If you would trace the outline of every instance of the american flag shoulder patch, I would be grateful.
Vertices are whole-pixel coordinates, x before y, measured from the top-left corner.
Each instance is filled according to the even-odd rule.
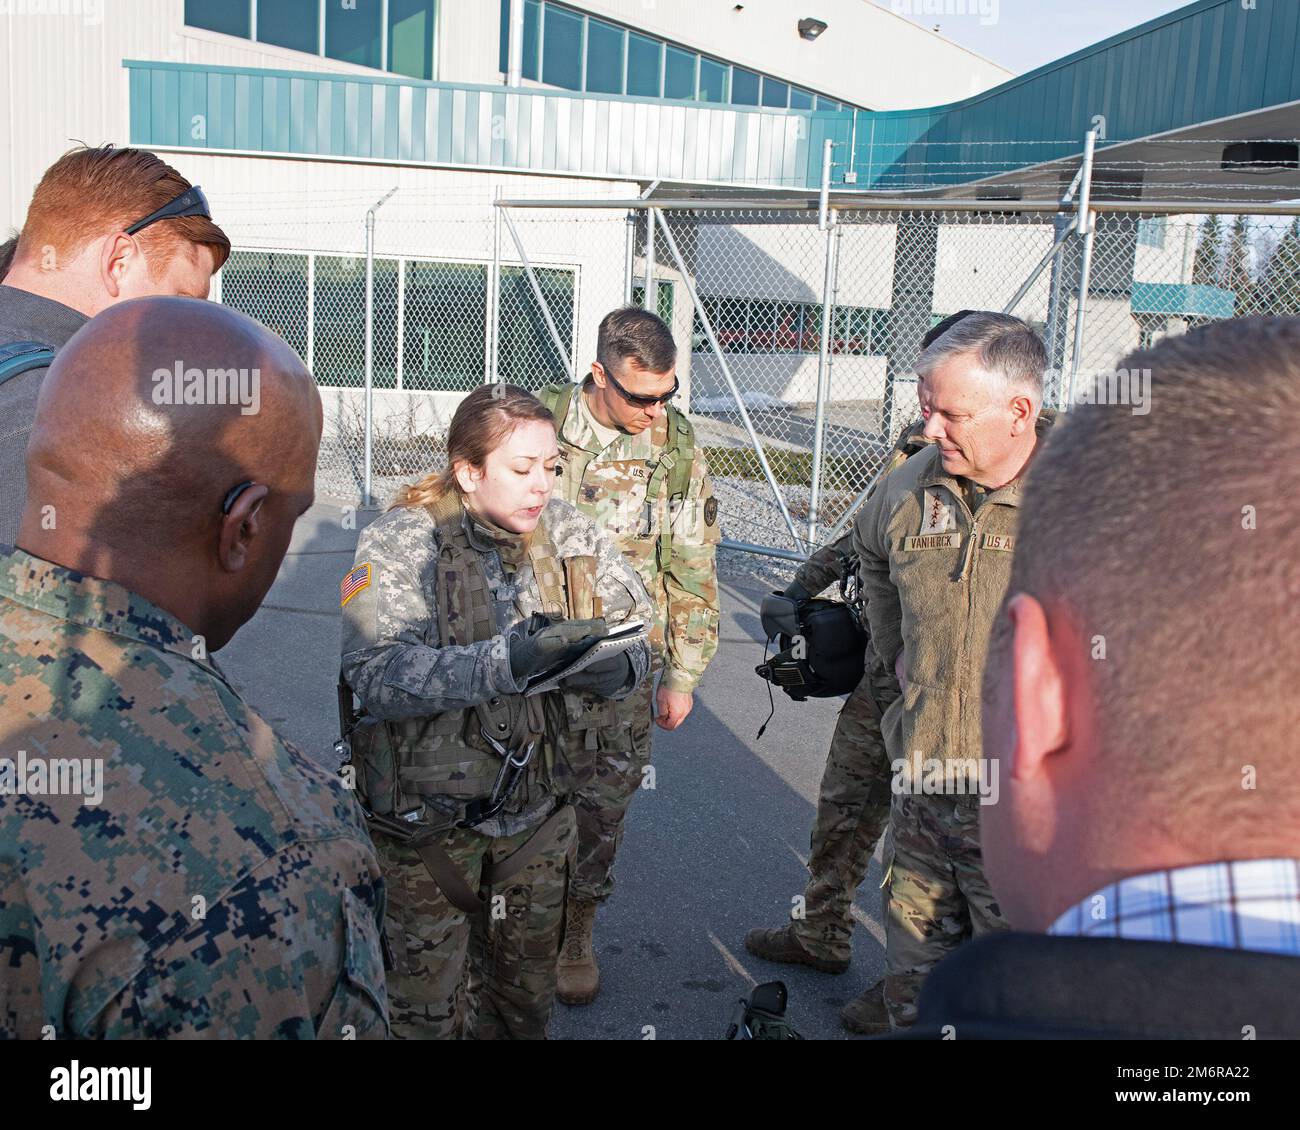
[[[340,584],[340,607],[345,607],[352,598],[371,584],[372,571],[370,562],[357,565],[345,576]]]

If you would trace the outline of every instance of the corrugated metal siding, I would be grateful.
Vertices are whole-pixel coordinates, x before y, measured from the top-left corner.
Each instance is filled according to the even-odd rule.
[[[388,79],[230,68],[129,60],[132,143],[463,165],[647,179],[806,185],[810,153],[808,115],[793,112],[722,109],[679,104],[582,97],[560,92],[455,86]]]
[[[867,187],[956,183],[1007,171],[1008,159],[1027,166],[1076,153],[1096,114],[1106,117],[1106,143],[1132,140],[1204,122],[1300,100],[1300,0],[1259,0],[1256,8],[1245,8],[1239,0],[1199,0],[1158,20],[1064,58],[978,96],[948,106],[859,116],[859,139],[866,121],[875,120],[876,145],[873,151],[857,150],[859,183]],[[1006,149],[970,142],[974,139],[1012,142]]]
[[[1106,117],[1106,142],[1129,140],[1300,99],[1297,42],[1300,0],[1260,0],[1253,10],[1234,0],[1204,0],[961,103],[912,111],[872,113],[853,113],[770,111],[573,94],[566,92],[413,82],[401,79],[130,61],[131,138],[134,143],[462,165],[615,177],[804,188],[819,185],[823,142],[830,137],[845,150],[854,134],[858,189],[916,188],[965,182],[1074,154],[1096,114]]]

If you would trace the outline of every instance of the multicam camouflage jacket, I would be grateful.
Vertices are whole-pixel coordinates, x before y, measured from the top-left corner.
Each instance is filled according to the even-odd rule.
[[[715,550],[720,538],[720,519],[704,453],[695,446],[689,480],[682,500],[670,499],[668,478],[664,477],[654,499],[645,498],[653,470],[666,449],[668,428],[666,412],[640,435],[621,434],[608,446],[603,445],[580,388],[573,396],[565,420],[556,420],[562,458],[557,486],[563,497],[601,525],[639,572],[656,606],[653,642],[664,669],[662,685],[678,691],[694,692],[717,649],[720,617]],[[658,541],[666,523],[671,531],[671,554],[662,561]]]
[[[241,700],[189,627],[120,585],[79,574],[17,550],[0,555],[0,1038],[384,1038],[389,1024],[380,938],[385,893],[376,859],[355,800],[338,781],[284,742]]]
[[[522,555],[508,571],[491,533],[468,512],[463,512],[463,531],[470,547],[477,549],[493,604],[496,634],[473,642],[443,645],[438,613],[440,529],[424,507],[399,507],[378,518],[360,537],[353,570],[343,590],[342,675],[371,717],[390,722],[397,762],[390,774],[405,794],[464,799],[487,792],[493,781],[482,776],[486,765],[499,765],[436,723],[437,716],[521,696],[522,686],[511,673],[508,637],[531,614],[544,611],[544,602],[530,557]],[[593,521],[554,495],[539,520],[557,560],[595,557],[595,593],[610,627],[632,618],[652,622],[654,612],[640,578]],[[553,807],[557,792],[569,790],[554,775],[556,759],[572,752],[566,746],[575,739],[595,750],[600,725],[617,726],[617,717],[604,717],[593,697],[555,693],[573,707],[563,725],[548,713],[544,746],[548,756],[534,758],[515,804],[477,829],[487,835],[510,836],[540,822]],[[644,640],[626,653],[632,662],[633,679],[616,697],[626,697],[646,677],[650,664],[650,647]],[[355,587],[359,569],[364,571],[360,589]]]

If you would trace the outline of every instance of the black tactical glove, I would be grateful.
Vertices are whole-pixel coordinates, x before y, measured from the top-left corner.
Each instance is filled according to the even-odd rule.
[[[813,594],[796,580],[791,582],[784,591],[782,595],[792,600],[798,605],[805,603],[812,598]]]
[[[606,659],[600,660],[566,679],[561,684],[565,689],[608,698],[626,687],[635,673],[630,657],[624,652]]]
[[[511,630],[508,638],[511,672],[517,682],[523,682],[535,675],[567,665],[607,634],[606,622],[603,618],[563,621],[551,624],[547,617],[535,617]]]
[[[812,596],[799,582],[794,581],[782,592],[775,592],[763,598],[760,608],[760,617],[766,637],[770,639],[780,634],[791,636],[797,635],[799,630],[797,613],[800,606],[808,601]]]

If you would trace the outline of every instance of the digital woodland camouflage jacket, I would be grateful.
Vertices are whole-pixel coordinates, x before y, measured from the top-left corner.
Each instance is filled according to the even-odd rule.
[[[84,576],[15,550],[0,559],[0,1038],[383,1038],[387,1033],[387,1008],[380,940],[384,895],[379,868],[355,799],[338,781],[284,742],[244,703],[186,625],[119,585]]]
[[[611,537],[640,574],[656,608],[654,645],[664,668],[661,685],[677,691],[694,692],[718,647],[720,612],[716,566],[716,546],[720,539],[720,518],[703,451],[692,443],[691,471],[680,500],[670,498],[670,475],[662,476],[654,499],[646,499],[649,482],[668,447],[668,413],[661,416],[640,435],[621,434],[607,447],[601,442],[579,385],[574,391],[566,418],[556,421],[562,459],[556,487],[563,497],[592,518]],[[564,386],[550,386],[537,394],[545,403],[553,404]],[[662,560],[659,536],[667,523],[672,551]]]
[[[859,514],[854,526],[854,538],[872,646],[890,672],[901,650],[906,688],[885,714],[881,727],[891,758],[979,761],[982,747],[980,721],[982,676],[992,626],[1009,582],[1022,489],[1030,467],[1010,484],[985,494],[973,515],[960,479],[944,472],[938,447],[930,447],[893,471]],[[1036,424],[1039,444],[1054,418],[1045,413]]]
[[[465,543],[477,551],[494,607],[495,635],[445,647],[438,612],[441,530],[424,507],[396,507],[362,531],[356,555],[357,569],[368,566],[363,586],[343,598],[342,674],[371,717],[389,721],[387,743],[376,743],[364,768],[394,798],[386,803],[369,786],[367,794],[384,816],[419,797],[446,797],[462,803],[488,794],[501,759],[477,738],[477,721],[465,713],[482,704],[521,709],[523,687],[511,674],[507,635],[535,612],[548,611],[528,556],[509,573],[489,532],[462,509],[461,518]],[[600,726],[618,726],[618,718],[590,696],[552,692],[541,756],[535,756],[518,794],[504,812],[477,828],[487,836],[513,835],[541,822],[554,807],[557,792],[568,791],[566,781],[556,781],[555,771],[595,746]],[[639,577],[591,519],[553,495],[539,521],[558,562],[581,557],[595,558],[595,592],[610,627],[632,618],[651,622],[654,613]],[[648,673],[651,653],[645,641],[627,652],[635,678],[617,697],[629,695]],[[450,728],[438,720],[450,712],[456,713]],[[396,757],[395,766],[376,764],[386,757]],[[561,722],[555,709],[562,701],[566,715]]]

